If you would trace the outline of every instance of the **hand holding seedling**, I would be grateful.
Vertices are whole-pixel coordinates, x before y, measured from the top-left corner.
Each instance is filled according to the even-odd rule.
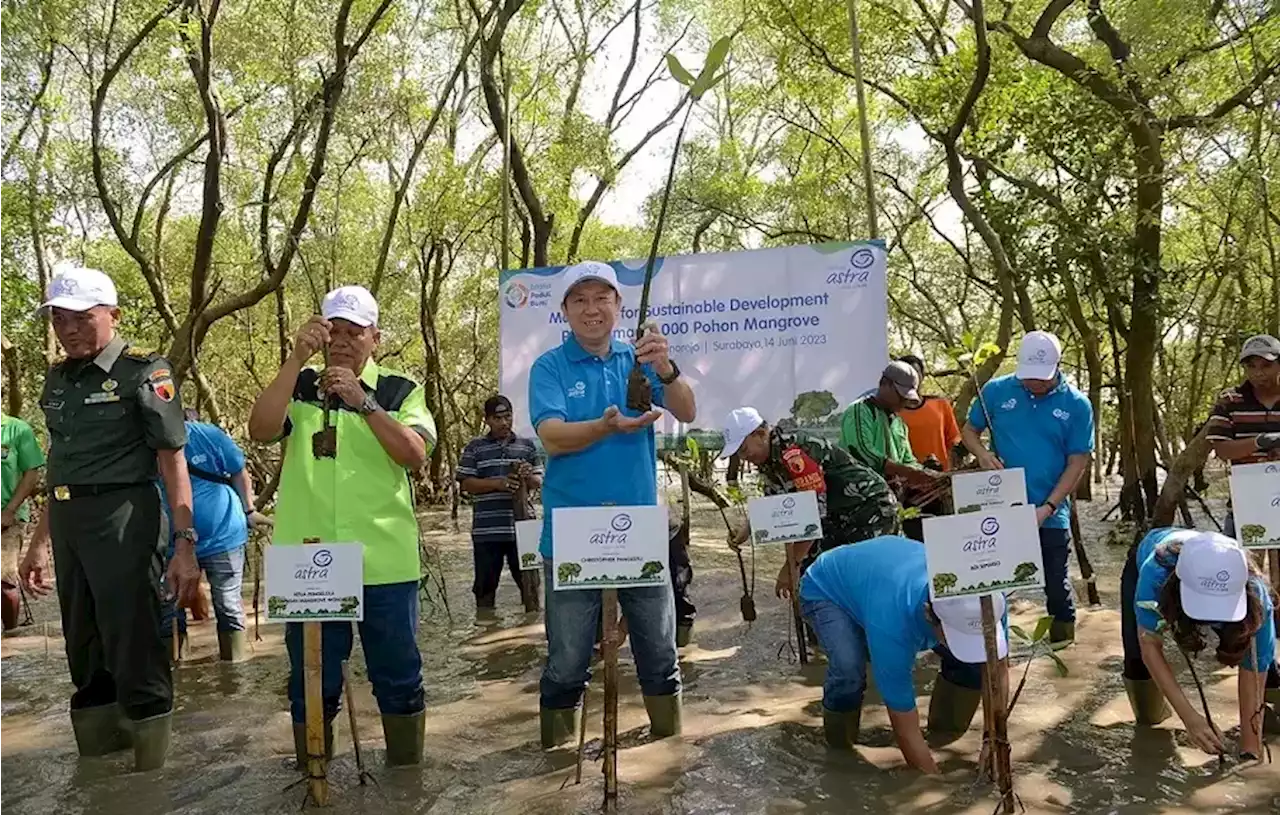
[[[663,415],[659,409],[652,409],[638,416],[628,416],[622,413],[617,406],[609,406],[600,419],[611,432],[631,433],[645,428],[655,423]]]
[[[301,327],[296,335],[293,353],[295,360],[300,364],[304,364],[313,356],[329,343],[331,323],[317,314]]]
[[[650,365],[659,376],[669,376],[672,368],[669,356],[669,342],[661,333],[656,323],[648,322],[643,326],[643,333],[635,345],[636,360],[639,364]]]
[[[355,373],[351,369],[340,367],[331,367],[325,369],[321,374],[319,380],[319,391],[322,396],[334,395],[340,398],[348,407],[357,408],[361,405],[365,397],[365,392]]]
[[[1048,518],[1054,514],[1054,509],[1046,504],[1036,506],[1036,513],[1037,525],[1042,525]]]
[[[727,539],[728,545],[733,551],[738,551],[742,545],[749,539],[750,533],[750,525],[744,523],[730,530]]]
[[[1190,719],[1185,722],[1188,736],[1194,745],[1206,753],[1213,755],[1221,755],[1224,750],[1222,734],[1206,718],[1198,713],[1194,713]]]
[[[1003,469],[1004,465],[1000,458],[989,451],[983,451],[976,456],[978,463],[983,470],[990,470]]]
[[[790,600],[791,594],[791,573],[788,565],[784,563],[779,572],[775,585],[775,595],[779,598],[785,600]]]

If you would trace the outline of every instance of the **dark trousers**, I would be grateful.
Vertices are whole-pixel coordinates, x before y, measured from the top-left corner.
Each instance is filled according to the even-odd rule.
[[[1058,622],[1075,622],[1076,616],[1074,592],[1068,569],[1071,538],[1069,529],[1061,529],[1040,527],[1039,536],[1045,573],[1046,612]]]
[[[381,714],[404,715],[420,712],[425,708],[421,656],[416,642],[419,585],[416,581],[382,585],[366,585],[363,592],[364,620],[358,624],[370,682]],[[326,622],[322,625],[322,691],[326,720],[333,720],[340,708],[343,686],[341,664],[350,657],[354,636],[350,622]],[[305,722],[302,623],[288,623],[285,636],[290,663],[288,690],[293,722]]]
[[[473,553],[475,574],[473,587],[477,608],[494,608],[496,603],[496,594],[505,562],[518,588],[523,586],[516,540],[502,541],[477,541],[473,539]]]
[[[674,536],[669,537],[669,562],[672,578],[677,626],[692,626],[697,610],[690,598],[688,591],[693,579],[693,572],[689,555],[689,529],[683,522]]]
[[[138,720],[170,712],[172,708],[172,685],[168,653],[160,628],[164,544],[159,493],[152,484],[144,484],[96,496],[49,501],[49,518],[58,594],[70,674],[76,690],[70,701],[73,710],[118,702],[130,719]]]

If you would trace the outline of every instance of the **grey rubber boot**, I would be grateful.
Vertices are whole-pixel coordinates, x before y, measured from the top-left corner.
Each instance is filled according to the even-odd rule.
[[[677,625],[676,632],[676,644],[678,648],[688,646],[691,641],[692,631],[693,627],[692,623]]]
[[[1159,688],[1153,679],[1135,680],[1125,678],[1124,682],[1129,701],[1137,724],[1147,726],[1156,726],[1171,716],[1172,712]]]
[[[1075,622],[1062,622],[1055,620],[1051,623],[1050,630],[1050,642],[1054,643],[1068,641],[1073,642],[1075,638]]]
[[[170,744],[172,716],[171,712],[131,722],[131,732],[135,761],[134,772],[145,772],[162,768],[165,763]]]
[[[682,732],[682,701],[681,694],[677,694],[658,696],[643,696],[644,704],[650,720],[650,733],[653,738],[663,738],[678,735]]]
[[[840,750],[852,750],[857,740],[860,727],[861,708],[854,711],[840,713],[829,710],[823,707],[823,722],[824,736],[827,744],[830,748]]]
[[[576,740],[579,729],[581,713],[581,708],[561,709],[540,708],[541,742],[542,748],[547,750],[555,748]]]
[[[293,732],[295,747],[295,756],[297,768],[305,772],[307,768],[306,723],[295,723],[293,725]],[[324,727],[324,733],[326,749],[325,754],[326,761],[332,761],[333,755],[334,735],[332,721],[326,721]]]
[[[122,725],[120,708],[114,703],[92,707],[73,709],[69,712],[80,757],[94,757],[103,756],[129,748],[131,743],[130,735],[126,727]]]
[[[423,758],[425,731],[425,711],[404,715],[395,715],[383,714],[381,718],[386,746],[386,762],[388,767],[410,766],[420,764]]]
[[[934,734],[962,734],[967,730],[981,702],[982,694],[980,689],[969,689],[958,686],[939,675],[936,679],[931,695],[927,724],[928,730]]]
[[[218,631],[219,660],[236,663],[248,657],[248,643],[245,631]]]

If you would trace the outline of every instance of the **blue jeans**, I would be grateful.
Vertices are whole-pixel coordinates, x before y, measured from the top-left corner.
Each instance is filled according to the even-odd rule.
[[[242,598],[243,575],[246,549],[243,545],[238,548],[198,558],[199,567],[203,570],[209,582],[217,628],[219,632],[244,631],[246,622]],[[168,634],[174,612],[173,602],[167,599],[162,606],[162,633]],[[182,609],[178,619],[180,631],[186,632],[186,610]]]
[[[418,582],[379,585],[366,585],[363,592],[364,620],[358,624],[369,678],[381,713],[388,715],[407,715],[425,710],[425,697],[422,682],[422,663],[416,640],[418,617]],[[341,663],[350,657],[354,638],[352,626],[347,622],[324,622],[322,626],[322,693],[326,720],[331,720],[339,712],[343,687]],[[295,723],[305,722],[303,667],[303,635],[301,623],[288,623],[286,627],[285,639],[290,662],[288,689],[292,718]]]
[[[834,714],[860,710],[866,685],[866,676],[870,657],[865,631],[842,607],[825,600],[807,600],[801,599],[801,613],[814,629],[828,662],[824,684],[823,707]],[[961,688],[981,689],[981,665],[960,662],[942,644],[933,649],[942,659],[941,676]]]
[[[547,709],[572,709],[578,706],[590,678],[590,662],[596,639],[597,625],[601,618],[601,590],[578,590],[554,591],[554,564],[548,558],[544,563],[545,603],[545,626],[548,643],[548,655],[540,683],[540,705]],[[618,589],[619,605],[626,620],[640,688],[645,696],[674,695],[682,690],[675,636],[675,609],[671,585]]]
[[[1039,533],[1045,576],[1046,612],[1058,622],[1074,622],[1076,618],[1074,591],[1070,578],[1068,568],[1069,555],[1071,548],[1070,530],[1040,527]]]

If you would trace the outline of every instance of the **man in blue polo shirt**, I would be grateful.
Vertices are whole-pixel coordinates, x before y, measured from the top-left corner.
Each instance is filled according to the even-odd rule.
[[[1054,620],[1051,629],[1052,642],[1074,640],[1075,602],[1067,567],[1070,547],[1069,500],[1080,478],[1089,471],[1094,443],[1094,416],[1088,399],[1063,378],[1058,368],[1062,350],[1058,339],[1049,332],[1033,331],[1025,335],[1018,351],[1018,365],[1014,374],[993,379],[982,388],[982,398],[973,402],[961,438],[984,469],[1024,468],[1028,500],[1036,506],[1045,575],[1046,608]],[[983,444],[980,434],[989,429],[992,436],[992,451]]]
[[[696,412],[694,394],[668,355],[668,341],[653,327],[633,346],[613,338],[623,302],[615,271],[606,263],[586,261],[565,269],[561,307],[571,330],[561,345],[539,356],[531,369],[529,383],[530,418],[548,457],[542,491],[544,520],[541,543],[547,590],[545,621],[549,652],[540,684],[541,742],[546,750],[565,743],[577,736],[581,697],[590,677],[589,668],[601,606],[600,590],[553,591],[552,515],[555,508],[657,504],[656,457],[653,425],[662,414],[657,408],[640,415],[626,407],[627,378],[633,366],[639,364],[652,385],[652,401],[683,422],[693,422]],[[666,585],[620,590],[619,601],[630,636],[639,681],[654,738],[680,733],[681,688],[672,589]]]

